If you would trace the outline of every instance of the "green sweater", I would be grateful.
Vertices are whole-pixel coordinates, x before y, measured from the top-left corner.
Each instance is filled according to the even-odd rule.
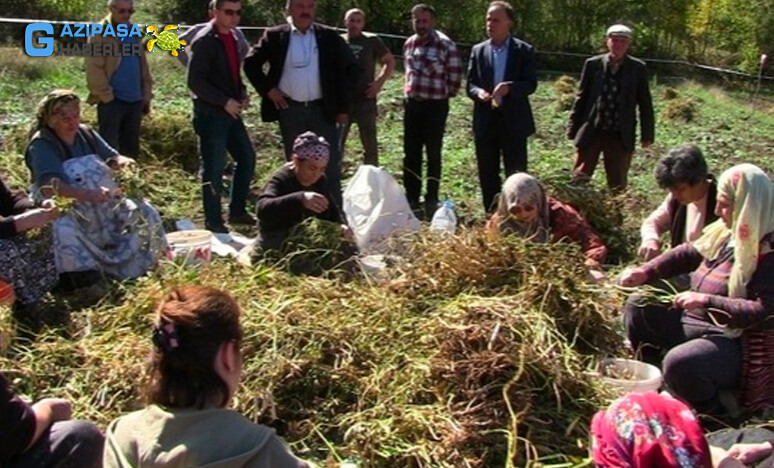
[[[112,422],[108,428],[103,464],[107,468],[153,467],[178,468],[188,467],[219,468],[247,467],[252,468],[305,468],[310,466],[294,456],[273,429],[253,423],[235,411],[224,409],[184,410],[169,412],[154,404],[146,408],[121,417]]]

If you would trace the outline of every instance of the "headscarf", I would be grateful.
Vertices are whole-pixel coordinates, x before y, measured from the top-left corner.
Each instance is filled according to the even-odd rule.
[[[591,424],[591,450],[594,463],[601,468],[711,468],[711,459],[708,444],[692,411],[683,403],[675,399],[652,392],[646,393],[631,393],[613,402],[606,411],[599,411],[594,417]]]
[[[774,186],[766,173],[753,164],[740,164],[725,171],[718,180],[718,195],[727,199],[733,207],[731,228],[726,227],[721,218],[705,228],[701,237],[694,242],[694,246],[706,259],[716,259],[729,239],[734,251],[734,261],[728,283],[729,298],[746,298],[746,286],[755,272],[760,255],[768,252],[770,247],[766,244],[761,252],[761,239],[774,230]]]
[[[30,133],[30,137],[39,130],[46,127],[51,117],[64,106],[73,103],[80,103],[80,99],[74,91],[65,89],[57,89],[48,93],[38,104],[36,112],[36,118]]]
[[[535,178],[525,173],[517,173],[508,177],[504,183],[498,202],[497,214],[500,221],[499,230],[503,233],[511,233],[523,237],[529,238],[537,242],[548,242],[551,237],[548,202],[542,184]],[[523,222],[516,219],[510,212],[512,207],[526,205],[534,206],[538,214],[532,222]]]
[[[307,131],[297,136],[293,144],[293,154],[301,160],[305,160],[328,161],[330,153],[330,145],[323,137],[319,136],[313,132]]]

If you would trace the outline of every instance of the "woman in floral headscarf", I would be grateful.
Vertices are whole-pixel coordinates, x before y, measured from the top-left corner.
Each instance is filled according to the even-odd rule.
[[[334,202],[329,189],[325,173],[329,159],[330,147],[328,142],[311,131],[307,131],[299,135],[294,141],[291,161],[283,165],[272,177],[263,189],[257,201],[257,213],[261,248],[266,249],[278,249],[289,234],[291,229],[310,217],[315,217],[343,225],[343,219],[340,209]]]
[[[593,461],[598,468],[712,468],[710,450],[701,428],[692,411],[680,401],[654,392],[647,393],[632,393],[613,402],[607,410],[598,412],[592,420],[590,431],[591,441],[590,449]]]
[[[631,393],[614,401],[607,410],[600,411],[593,417],[590,429],[590,453],[595,466],[601,468],[743,468],[747,466],[758,468],[771,468],[772,432],[758,427],[749,427],[720,431],[711,434],[705,439],[702,429],[692,410],[682,402],[667,394],[649,393]]]
[[[291,161],[279,168],[264,187],[257,201],[257,213],[259,232],[252,257],[255,262],[266,259],[272,262],[289,257],[291,272],[318,275],[327,270],[351,267],[349,260],[356,250],[351,242],[352,234],[331,194],[325,174],[329,159],[330,147],[329,142],[310,131],[298,135],[293,144]],[[299,251],[305,251],[308,255],[298,255]]]
[[[752,164],[742,164],[725,171],[719,179],[716,213],[721,219],[707,226],[696,242],[683,244],[638,267],[624,272],[620,281],[624,286],[635,286],[691,272],[691,290],[677,294],[671,306],[643,304],[641,299],[628,301],[625,310],[627,334],[635,350],[641,351],[642,359],[658,365],[663,360],[664,377],[669,389],[701,412],[721,414],[731,405],[721,403],[721,396],[737,394],[744,409],[750,411],[774,404],[774,259],[774,185],[762,170]]]
[[[546,195],[542,184],[535,178],[525,173],[516,173],[506,179],[499,200],[497,210],[488,223],[487,227],[490,232],[501,234],[512,234],[528,238],[536,242],[555,242],[567,240],[578,244],[586,256],[586,265],[590,268],[596,280],[604,277],[600,270],[608,251],[600,238],[591,228],[585,218],[572,207]]]

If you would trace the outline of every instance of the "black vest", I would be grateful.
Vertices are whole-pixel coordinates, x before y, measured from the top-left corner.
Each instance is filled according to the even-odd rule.
[[[684,242],[687,214],[687,207],[679,203],[676,199],[672,198],[669,206],[669,210],[672,214],[672,218],[670,224],[670,232],[671,236],[670,243],[670,248],[673,248]],[[707,203],[704,224],[702,228],[718,219],[715,210],[717,187],[716,181],[713,175],[709,175],[708,179],[710,183],[707,196]]]

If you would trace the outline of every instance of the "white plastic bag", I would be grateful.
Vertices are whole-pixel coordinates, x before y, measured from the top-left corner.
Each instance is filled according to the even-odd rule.
[[[370,165],[361,165],[346,187],[343,196],[343,208],[349,225],[352,230],[360,252],[365,254],[386,253],[389,237],[419,231],[421,224],[414,215],[402,190],[396,181],[386,170]]]

